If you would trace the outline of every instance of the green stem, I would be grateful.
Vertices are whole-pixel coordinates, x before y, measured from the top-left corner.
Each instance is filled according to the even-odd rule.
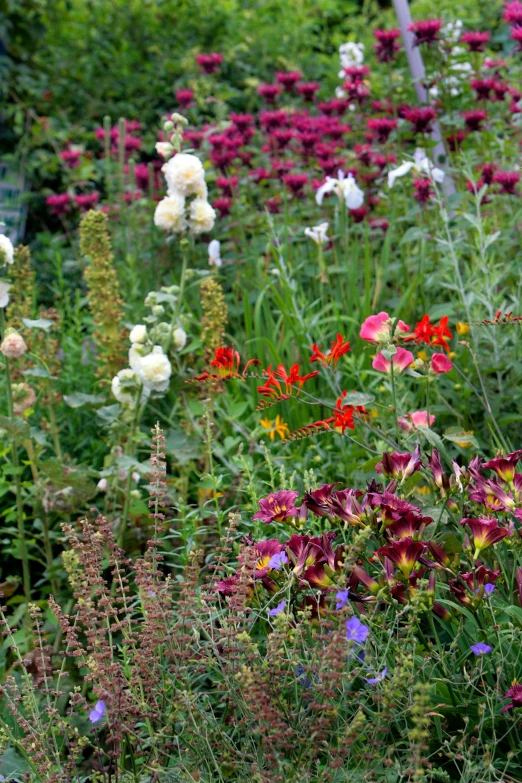
[[[393,361],[393,355],[390,360],[390,373],[392,392],[393,409],[395,430],[396,438],[397,442],[400,443],[400,438],[399,427],[397,419],[397,409],[396,392],[395,377]]]

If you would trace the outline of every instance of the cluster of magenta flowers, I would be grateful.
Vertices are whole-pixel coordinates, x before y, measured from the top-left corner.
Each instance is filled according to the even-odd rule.
[[[497,588],[510,590],[497,560],[496,545],[508,540],[507,553],[522,538],[522,473],[517,472],[522,450],[485,461],[476,456],[464,467],[453,460],[450,471],[444,471],[438,451],[423,459],[418,447],[411,453],[384,453],[376,471],[388,481],[384,485],[372,480],[365,490],[346,488],[331,483],[305,492],[300,500],[296,490],[281,490],[261,499],[253,519],[279,531],[290,525],[295,530],[289,538],[274,537],[257,541],[250,536],[244,539],[240,561],[254,563],[247,590],[253,605],[276,603],[269,610],[270,618],[284,613],[297,623],[298,613],[307,607],[313,618],[324,614],[347,613],[346,638],[355,644],[364,644],[370,631],[364,616],[385,606],[407,604],[421,591],[428,611],[447,624],[456,621],[458,604],[475,613],[487,602],[495,600]],[[418,481],[409,481],[414,474],[423,474],[431,494],[441,506],[437,521],[410,500]],[[367,550],[353,562],[348,559],[350,533],[368,530]],[[235,595],[241,578],[239,570],[216,584],[216,589],[224,598]],[[494,640],[485,638],[470,641],[469,652],[478,658],[492,653]],[[522,568],[515,568],[516,599],[522,607]],[[514,686],[506,696],[512,699],[505,709],[521,704],[520,686]],[[316,530],[323,520],[328,531],[316,536],[305,532],[307,526]],[[385,676],[385,671],[367,682],[377,682]],[[448,518],[441,529],[442,509]],[[451,547],[446,550],[446,541],[451,539]]]
[[[310,199],[331,177],[352,177],[364,194],[364,201],[348,210],[353,223],[367,222],[375,235],[380,236],[388,227],[388,203],[382,199],[383,185],[401,159],[428,145],[436,121],[443,123],[448,113],[438,97],[423,107],[404,101],[404,95],[374,89],[383,77],[378,68],[374,73],[361,57],[342,63],[341,82],[336,95],[328,94],[319,83],[308,81],[303,71],[276,71],[271,82],[258,85],[257,96],[260,105],[256,112],[231,112],[226,123],[201,122],[196,88],[184,85],[175,89],[176,110],[184,111],[193,124],[184,130],[184,143],[194,150],[201,148],[218,173],[213,185],[212,204],[222,219],[231,215],[242,192],[252,193],[253,183],[260,207],[274,213],[282,211],[285,197],[295,200]],[[479,135],[495,121],[500,120],[509,128],[515,115],[521,111],[521,84],[509,82],[508,60],[492,59],[486,53],[491,37],[489,31],[466,30],[459,39],[460,48],[473,53],[459,88],[459,109],[443,133],[448,153],[474,148]],[[133,158],[135,187],[127,188],[122,196],[129,203],[151,192],[149,167],[152,163],[154,192],[159,192],[159,172],[164,161],[144,151],[138,120],[126,121],[123,136],[120,127],[95,129],[95,138],[100,147],[88,154],[102,157],[109,147],[111,155]],[[519,171],[499,168],[492,159],[479,164],[474,180],[462,184],[474,193],[487,185],[486,199],[499,195],[518,195]],[[48,208],[57,215],[88,209],[103,201],[102,193],[93,189],[70,196],[70,191],[48,196]],[[379,63],[394,62],[403,55],[398,28],[374,30],[374,54]],[[441,19],[415,21],[411,28],[417,45],[450,49]],[[434,199],[436,176],[426,166],[414,167],[410,193],[423,209]],[[197,54],[198,78],[209,78],[218,90],[226,60],[220,52]],[[505,5],[504,18],[517,49],[522,48],[522,29],[519,0]],[[80,166],[83,153],[71,143],[59,154],[66,170]]]

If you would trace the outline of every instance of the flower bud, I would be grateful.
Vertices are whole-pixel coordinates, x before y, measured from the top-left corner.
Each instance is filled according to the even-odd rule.
[[[15,359],[21,357],[26,352],[27,347],[21,335],[12,329],[8,329],[0,346],[0,352],[9,359]]]
[[[107,492],[109,488],[109,486],[108,482],[106,478],[101,478],[97,484],[97,487],[99,491],[103,492]]]

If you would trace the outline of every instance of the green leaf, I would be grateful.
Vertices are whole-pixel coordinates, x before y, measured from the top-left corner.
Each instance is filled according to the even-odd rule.
[[[26,327],[31,328],[43,329],[45,331],[49,331],[50,327],[54,325],[54,321],[42,318],[34,320],[26,318],[22,318],[23,323]]]
[[[346,394],[346,395],[343,399],[343,404],[355,406],[364,406],[369,404],[375,400],[375,397],[370,394],[359,392],[352,391]]]
[[[189,435],[181,430],[170,429],[166,432],[165,439],[166,449],[170,456],[180,465],[184,465],[193,460],[198,459],[203,455],[203,444],[200,439]]]
[[[426,426],[422,425],[417,425],[417,430],[425,437],[429,444],[433,446],[443,452],[447,452],[445,446],[440,436],[430,428]]]
[[[110,424],[114,422],[118,416],[121,410],[121,405],[118,403],[112,405],[100,407],[96,412],[96,419],[101,423],[106,424]]]
[[[32,377],[49,378],[51,377],[47,369],[40,367],[34,367],[23,371],[24,376]]]
[[[472,431],[466,431],[458,427],[451,427],[446,430],[443,435],[444,439],[451,441],[462,448],[466,448],[470,447],[479,448],[479,444]]]
[[[5,416],[0,416],[0,428],[12,438],[17,439],[27,438],[30,432],[29,424],[24,420],[17,418],[9,418]]]
[[[30,771],[30,767],[24,758],[12,747],[8,747],[0,757],[0,774],[7,778],[16,775],[21,777],[26,773]]]
[[[63,399],[68,406],[74,409],[87,405],[94,405],[105,401],[106,399],[105,395],[96,395],[79,392],[76,392],[69,395],[64,395]]]

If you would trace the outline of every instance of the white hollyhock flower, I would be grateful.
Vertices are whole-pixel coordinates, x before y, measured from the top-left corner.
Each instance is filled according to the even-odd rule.
[[[180,350],[185,347],[187,340],[187,335],[185,331],[182,327],[177,327],[173,332],[173,339],[174,345],[177,350]]]
[[[4,281],[0,281],[0,308],[4,308],[8,305],[9,299],[9,294],[10,284]]]
[[[142,343],[146,342],[148,335],[146,325],[139,324],[134,326],[130,332],[129,337],[131,343]]]
[[[163,158],[167,159],[171,156],[174,151],[173,145],[169,142],[157,142],[155,146],[156,152]]]
[[[161,346],[155,345],[151,353],[139,358],[137,362],[137,374],[146,389],[150,391],[161,392],[165,391],[168,387],[172,369],[171,364],[167,356],[165,355]]]
[[[333,192],[344,201],[348,209],[355,209],[361,206],[364,202],[364,193],[357,185],[355,179],[351,173],[347,176],[339,169],[337,178],[327,177],[325,183],[317,190],[316,197],[317,204],[321,205],[325,194]]]
[[[222,266],[222,260],[220,254],[220,244],[219,240],[214,239],[209,243],[208,247],[209,265],[214,266],[218,268]]]
[[[138,379],[135,371],[130,368],[125,368],[117,373],[117,375],[112,379],[111,386],[112,393],[118,402],[125,405],[134,405],[136,400],[138,387]]]
[[[327,231],[329,226],[329,222],[324,222],[312,228],[305,228],[304,231],[305,235],[313,240],[317,245],[322,245],[329,241],[329,237],[327,235]]]
[[[216,212],[210,204],[205,199],[197,197],[190,203],[190,229],[194,235],[195,234],[210,232],[214,226],[216,216]]]
[[[164,198],[157,204],[154,215],[154,224],[160,228],[170,232],[180,233],[186,229],[185,206],[185,201],[182,195],[176,194]]]
[[[0,234],[0,266],[4,263],[13,264],[14,260],[14,249],[11,241],[5,234]]]
[[[414,161],[404,161],[399,167],[388,172],[388,187],[392,188],[396,179],[404,176],[412,171],[416,174],[421,174],[427,176],[437,183],[442,183],[445,176],[444,171],[434,166],[433,165],[422,149],[417,149],[414,154]]]
[[[339,47],[340,58],[342,67],[345,68],[362,65],[364,61],[364,44],[362,43],[347,42]],[[340,78],[345,75],[343,73]]]
[[[200,160],[194,155],[186,153],[178,153],[167,162],[162,168],[164,174],[167,181],[169,197],[175,194],[183,196],[192,195],[202,195],[206,192],[204,168]]]

